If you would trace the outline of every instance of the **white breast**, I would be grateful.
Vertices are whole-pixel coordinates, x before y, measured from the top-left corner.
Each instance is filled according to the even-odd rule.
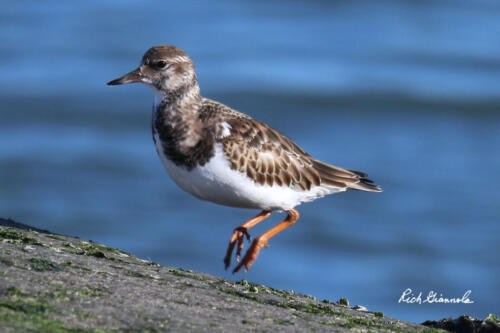
[[[189,171],[185,168],[174,164],[164,154],[158,134],[154,133],[156,148],[162,162],[170,176],[180,188],[203,200],[211,201],[220,204],[235,207],[268,210],[289,210],[303,202],[310,201],[328,194],[346,190],[344,189],[337,190],[318,186],[313,187],[308,191],[300,191],[289,187],[261,185],[257,184],[243,173],[231,169],[229,162],[224,155],[221,144],[216,144],[214,156],[203,166],[199,166]]]

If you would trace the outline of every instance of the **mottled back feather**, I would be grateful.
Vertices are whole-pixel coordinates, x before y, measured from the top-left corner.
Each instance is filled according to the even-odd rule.
[[[312,186],[321,186],[342,189],[350,188],[361,190],[379,192],[380,188],[373,184],[364,173],[332,166],[315,159],[287,137],[267,125],[217,102],[205,98],[202,110],[206,110],[200,117],[206,120],[210,118],[215,119],[218,126],[216,134],[216,142],[222,143],[224,152],[229,161],[232,169],[244,173],[258,184],[271,186],[275,185],[292,187],[298,190],[310,190]],[[224,122],[230,129],[229,134],[224,136]]]

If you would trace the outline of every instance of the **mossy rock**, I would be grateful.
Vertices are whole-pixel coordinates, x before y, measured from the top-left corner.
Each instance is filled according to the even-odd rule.
[[[440,331],[417,324],[384,317],[381,312],[366,312],[353,310],[344,301],[342,305],[327,300],[319,301],[313,297],[244,281],[235,282],[198,272],[163,266],[114,248],[80,239],[31,230],[0,226],[0,332],[114,332],[118,331],[143,332],[220,332],[265,331],[287,332],[291,331],[312,332],[407,332]],[[488,322],[493,322],[498,319],[491,317]]]

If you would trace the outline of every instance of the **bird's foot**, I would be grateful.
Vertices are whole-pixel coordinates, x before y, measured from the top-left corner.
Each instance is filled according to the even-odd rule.
[[[247,251],[243,259],[233,271],[233,273],[235,273],[239,271],[243,266],[245,266],[245,270],[248,270],[256,260],[261,248],[264,247],[268,247],[268,243],[266,238],[256,237],[253,241],[250,247]]]
[[[226,255],[224,259],[225,269],[227,269],[230,265],[232,253],[234,248],[237,243],[238,245],[236,255],[236,259],[239,263],[241,252],[244,246],[244,238],[245,236],[249,242],[251,238],[250,235],[245,227],[240,226],[233,231],[228,247]]]

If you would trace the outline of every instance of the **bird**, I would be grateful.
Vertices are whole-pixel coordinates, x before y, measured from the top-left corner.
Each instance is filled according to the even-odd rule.
[[[247,271],[254,263],[261,249],[268,246],[269,239],[295,223],[300,215],[296,208],[299,204],[351,189],[373,192],[383,191],[365,173],[334,166],[314,158],[289,138],[266,124],[216,101],[202,97],[195,70],[194,62],[182,49],[168,44],[151,47],[143,56],[139,67],[121,77],[106,83],[111,86],[133,83],[143,83],[153,89],[154,97],[151,127],[153,139],[159,157],[171,179],[182,189],[200,199],[227,206],[259,210],[258,214],[233,230],[223,262],[226,270],[231,264],[233,252],[236,246],[236,266],[232,273],[239,272],[243,266]],[[287,217],[273,227],[252,240],[248,230],[270,216],[273,211],[286,212]],[[240,258],[246,238],[250,245],[241,261]]]

